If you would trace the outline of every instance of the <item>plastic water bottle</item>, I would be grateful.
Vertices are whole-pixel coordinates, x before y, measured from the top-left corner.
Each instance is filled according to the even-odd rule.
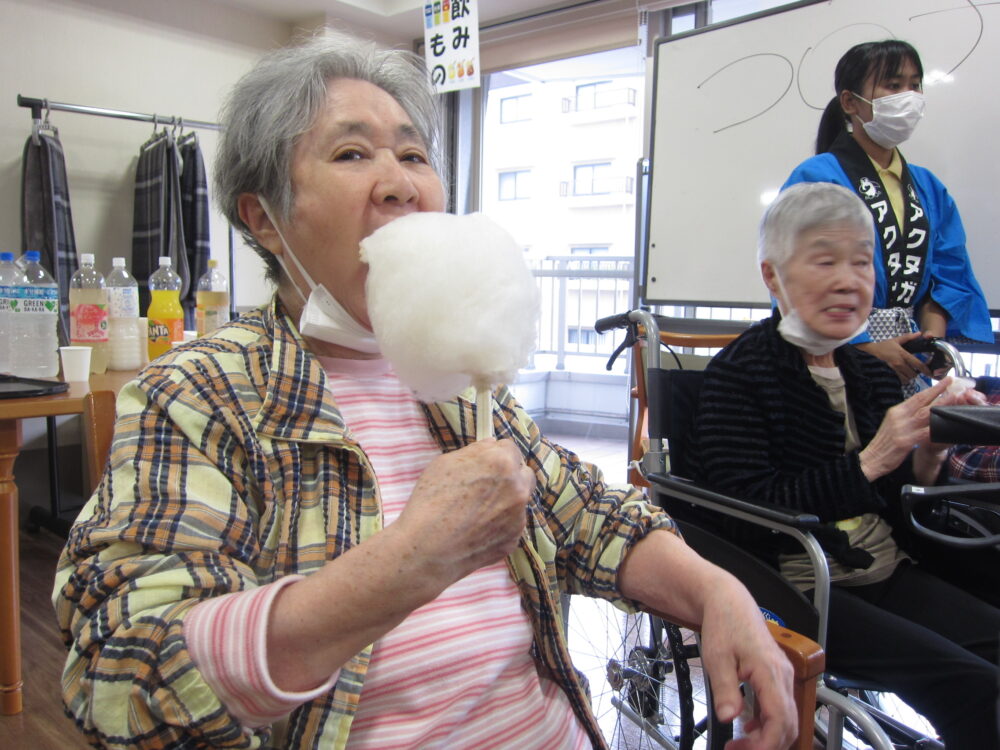
[[[209,259],[207,272],[199,279],[196,292],[196,323],[197,333],[200,337],[212,332],[229,321],[229,294],[227,278],[218,270],[218,262],[214,259]]]
[[[114,257],[112,263],[112,269],[106,280],[109,318],[108,367],[112,370],[134,370],[141,366],[143,358],[141,348],[146,346],[146,335],[141,336],[137,327],[139,312],[138,284],[136,279],[127,271],[124,257]]]
[[[15,265],[13,252],[0,252],[0,372],[7,373],[11,372],[11,324],[10,319],[12,314],[11,301],[16,295],[16,289],[22,276],[20,269]]]
[[[155,359],[170,349],[173,342],[184,340],[184,312],[179,299],[179,294],[183,280],[172,270],[170,256],[159,256],[159,269],[149,276],[149,286],[151,301],[147,310],[148,326],[148,354],[150,361]]]
[[[13,306],[15,310],[11,318],[12,370],[16,376],[38,378],[55,376],[59,373],[58,346],[59,289],[53,278],[39,262],[39,251],[28,251],[25,255],[26,260],[24,274],[18,287],[18,295]]]
[[[91,373],[104,373],[107,367],[109,334],[108,329],[108,297],[103,276],[94,266],[94,255],[89,253],[85,253],[80,256],[81,266],[71,277],[69,294],[70,310],[70,334],[71,344],[75,346],[88,346],[92,349],[91,358]]]

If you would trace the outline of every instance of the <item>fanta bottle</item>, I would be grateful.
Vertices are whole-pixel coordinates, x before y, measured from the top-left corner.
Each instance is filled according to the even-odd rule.
[[[167,256],[159,256],[159,269],[149,277],[149,286],[151,300],[147,310],[148,328],[148,351],[150,360],[157,358],[170,349],[173,342],[183,340],[184,313],[179,296],[183,280],[171,269],[171,259]]]

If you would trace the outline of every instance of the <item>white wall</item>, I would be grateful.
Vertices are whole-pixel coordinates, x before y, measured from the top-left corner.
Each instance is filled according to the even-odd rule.
[[[191,0],[9,0],[0,0],[0,187],[0,249],[20,251],[20,183],[22,148],[31,131],[31,110],[16,106],[17,94],[55,101],[217,122],[221,97],[263,51],[287,42],[292,28],[245,12]],[[95,253],[98,267],[106,273],[115,254],[131,259],[132,212],[135,162],[140,146],[152,132],[152,124],[54,111],[50,119],[57,128],[66,156],[77,251]],[[254,305],[267,297],[260,260],[237,241],[235,291],[236,305]],[[228,267],[228,227],[213,206],[211,229],[212,256]],[[198,135],[210,177],[217,137],[215,131],[199,130]]]
[[[50,100],[151,114],[173,115],[216,122],[222,96],[264,51],[287,42],[292,28],[239,11],[212,6],[195,0],[87,0],[0,0],[0,249],[20,252],[20,190],[22,149],[31,131],[31,110],[16,105],[17,94]],[[78,252],[94,252],[98,266],[107,273],[114,255],[130,258],[135,161],[140,146],[152,132],[152,124],[54,111],[50,119],[57,128],[66,154],[70,194]],[[237,305],[254,305],[267,298],[268,291],[263,282],[263,265],[254,253],[237,242],[235,288]],[[214,208],[211,227],[212,255],[228,266],[228,233],[226,224]],[[25,428],[25,448],[41,447],[44,440],[44,420],[32,420]],[[198,131],[207,167],[211,171],[217,136],[214,131]],[[60,444],[75,442],[75,420],[60,419]]]

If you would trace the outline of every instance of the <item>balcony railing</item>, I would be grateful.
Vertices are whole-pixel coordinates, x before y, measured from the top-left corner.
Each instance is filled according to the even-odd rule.
[[[566,369],[569,360],[576,369],[599,370],[625,335],[621,331],[600,335],[593,330],[594,322],[599,318],[629,309],[632,299],[633,257],[572,255],[568,256],[552,256],[530,263],[541,293],[541,308],[535,366],[542,366],[541,358],[549,361],[554,369]],[[624,371],[624,364],[619,364],[619,371]]]
[[[621,330],[598,336],[592,325],[599,318],[630,309],[633,297],[633,258],[622,256],[590,256],[569,255],[549,257],[529,263],[541,293],[541,312],[538,330],[538,342],[532,367],[548,366],[557,370],[574,369],[602,371],[604,363],[622,340],[624,334]],[[652,311],[669,316],[727,320],[759,320],[770,315],[769,309],[736,307],[689,307],[655,306]],[[959,344],[967,366],[974,376],[1000,376],[1000,332],[995,344]],[[716,349],[682,350],[692,354],[711,356]],[[627,371],[629,357],[621,357],[616,368],[618,372]],[[1000,319],[993,317],[993,331],[1000,331]]]
[[[635,88],[628,87],[609,89],[598,89],[589,96],[583,96],[576,98],[566,97],[562,98],[562,113],[589,111],[619,106],[626,106],[635,107],[637,99],[637,92]]]
[[[574,181],[560,181],[559,197],[578,196],[576,197],[589,196],[612,195],[624,194],[631,195],[634,191],[634,178],[630,176],[620,176],[589,179],[581,179]]]

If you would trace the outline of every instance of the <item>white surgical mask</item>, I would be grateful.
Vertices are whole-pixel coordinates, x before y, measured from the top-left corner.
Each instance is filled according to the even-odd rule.
[[[819,333],[807,325],[792,305],[782,304],[778,307],[788,307],[787,311],[781,310],[782,317],[778,325],[778,332],[784,340],[814,356],[824,356],[840,346],[851,341],[868,328],[868,322],[867,317],[856,330],[846,338],[840,339],[832,338]],[[783,298],[788,299],[780,276],[774,274]]]
[[[887,96],[877,98],[871,101],[857,94],[853,96],[872,105],[873,115],[871,121],[861,123],[869,137],[877,144],[888,149],[894,148],[910,138],[924,113],[925,101],[922,93],[910,90]]]
[[[782,318],[778,326],[779,333],[783,339],[814,356],[824,356],[840,346],[849,342],[868,328],[867,318],[849,337],[842,339],[836,339],[825,336],[808,327],[796,311],[792,309],[786,314],[782,312]]]
[[[308,298],[299,288],[285,265],[282,254],[275,256],[292,285],[305,303],[299,321],[299,330],[302,335],[365,353],[376,354],[380,351],[373,332],[361,325],[336,299],[322,284],[317,285],[293,253],[280,230],[268,203],[262,195],[257,197],[281,240],[285,253],[290,257],[310,288]]]

